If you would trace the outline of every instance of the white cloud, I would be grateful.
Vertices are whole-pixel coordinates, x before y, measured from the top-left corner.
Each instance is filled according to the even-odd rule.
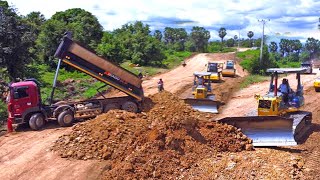
[[[320,12],[320,2],[317,0],[260,0],[261,1],[253,0],[204,0],[200,1],[196,0],[133,0],[92,0],[88,1],[70,0],[66,1],[60,0],[51,1],[47,0],[40,1],[36,0],[9,0],[8,2],[16,7],[21,14],[25,15],[32,11],[39,11],[44,14],[46,18],[50,18],[54,13],[72,8],[82,8],[90,12],[95,15],[103,26],[105,30],[112,30],[121,27],[123,24],[137,20],[146,21],[153,17],[172,18],[194,21],[194,25],[203,26],[210,29],[212,38],[219,38],[215,30],[223,26],[227,28],[227,39],[239,33],[237,29],[241,27],[241,37],[246,37],[247,32],[250,30],[254,32],[256,38],[261,36],[262,26],[257,19],[272,19],[267,23],[266,34],[270,34],[290,32],[287,36],[305,38],[312,36],[318,39],[320,33],[317,29],[318,19]],[[163,23],[154,21],[152,29],[156,29]],[[181,27],[190,26],[190,24],[186,24]]]

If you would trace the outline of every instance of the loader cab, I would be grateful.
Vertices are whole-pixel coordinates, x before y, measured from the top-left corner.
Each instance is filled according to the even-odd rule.
[[[41,103],[40,90],[37,84],[33,81],[24,81],[22,82],[12,83],[9,87],[10,91],[8,99],[8,108],[9,116],[14,118],[15,123],[19,123],[23,120],[23,116],[29,112],[32,111],[40,109]]]

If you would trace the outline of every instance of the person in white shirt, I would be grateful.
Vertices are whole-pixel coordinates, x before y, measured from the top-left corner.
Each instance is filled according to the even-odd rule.
[[[285,103],[288,103],[288,95],[290,91],[290,89],[288,81],[285,77],[282,81],[282,84],[278,87],[280,88],[278,88],[281,93],[282,93],[283,99]]]

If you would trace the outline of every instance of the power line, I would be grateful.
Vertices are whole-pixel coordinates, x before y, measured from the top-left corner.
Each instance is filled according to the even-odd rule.
[[[257,21],[260,22],[261,22],[263,26],[262,31],[263,29],[262,34],[261,42],[260,53],[260,65],[262,65],[262,52],[264,41],[264,28],[267,21],[270,21],[270,19],[266,20],[262,19]]]

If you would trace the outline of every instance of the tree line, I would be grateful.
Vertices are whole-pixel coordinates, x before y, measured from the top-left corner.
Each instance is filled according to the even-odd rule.
[[[72,32],[73,39],[91,50],[115,63],[119,64],[126,60],[136,64],[154,66],[161,66],[168,52],[180,51],[199,52],[214,52],[221,51],[226,48],[238,46],[245,47],[260,46],[261,38],[253,39],[254,35],[254,31],[249,31],[246,38],[241,39],[236,35],[232,38],[226,39],[227,29],[222,27],[217,31],[221,41],[209,41],[211,37],[209,31],[203,27],[195,26],[188,32],[183,28],[179,28],[165,27],[162,31],[158,30],[151,32],[149,25],[139,21],[125,24],[121,27],[112,31],[104,31],[102,26],[96,17],[89,12],[79,8],[75,8],[60,12],[55,13],[50,19],[45,19],[44,15],[39,12],[32,12],[25,16],[18,15],[17,10],[9,6],[7,2],[0,0],[0,65],[1,79],[12,79],[36,76],[36,67],[40,64],[44,64],[51,68],[57,66],[53,56],[61,39],[63,34],[67,31]],[[294,40],[282,39],[279,44],[271,42],[268,49],[276,58],[280,59],[285,57],[291,61],[298,61],[304,58],[311,58],[319,55],[319,41],[313,38],[309,38],[304,46],[299,40]]]

